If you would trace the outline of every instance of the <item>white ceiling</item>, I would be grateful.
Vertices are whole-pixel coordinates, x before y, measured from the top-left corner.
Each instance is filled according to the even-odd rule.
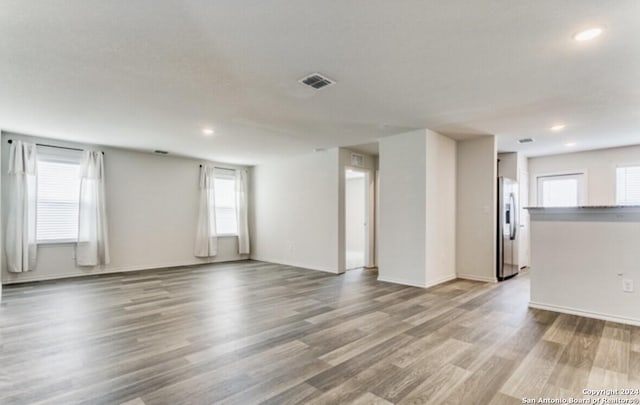
[[[564,142],[576,142],[575,150],[640,143],[640,0],[462,0],[262,1],[51,0],[47,1],[0,0],[0,127],[6,130],[72,140],[143,149],[164,149],[173,153],[230,162],[250,164],[320,148],[368,143],[384,136],[416,128],[429,128],[458,139],[478,134],[497,134],[501,151],[518,150],[517,138],[532,137],[537,141],[520,149],[531,155],[565,152]],[[318,91],[306,88],[296,80],[316,70],[337,81],[337,85]],[[606,34],[590,43],[578,43],[570,38],[577,30],[594,25],[606,26]],[[549,126],[563,121],[568,127],[559,134],[549,132]],[[203,126],[214,126],[217,135],[206,139],[200,132]]]

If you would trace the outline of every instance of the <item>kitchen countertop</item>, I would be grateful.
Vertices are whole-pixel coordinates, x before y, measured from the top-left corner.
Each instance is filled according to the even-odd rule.
[[[640,208],[640,205],[589,205],[587,206],[563,207],[536,207],[538,206],[523,207],[524,209],[531,210],[538,210],[551,209],[555,210],[564,209],[568,210],[583,209],[597,209],[620,208]]]
[[[630,222],[640,222],[640,205],[591,205],[589,206],[565,207],[526,207],[530,215],[531,221],[577,221]]]

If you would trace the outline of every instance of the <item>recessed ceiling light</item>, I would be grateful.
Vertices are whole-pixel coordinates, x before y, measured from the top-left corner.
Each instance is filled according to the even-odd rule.
[[[566,126],[565,124],[557,124],[550,127],[550,130],[555,132],[563,130]]]
[[[588,29],[587,29],[574,34],[573,39],[580,42],[584,41],[588,41],[593,39],[599,36],[603,33],[604,29],[600,27],[596,27]]]
[[[202,131],[203,134],[209,136],[214,134],[214,130],[211,128],[203,128]]]
[[[564,146],[568,147],[572,147],[576,145],[576,142],[569,142],[564,144],[566,145]]]

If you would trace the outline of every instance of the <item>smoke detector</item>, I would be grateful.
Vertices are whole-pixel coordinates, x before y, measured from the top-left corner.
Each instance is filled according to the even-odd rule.
[[[533,138],[523,138],[518,140],[518,143],[523,144],[531,143],[535,141],[534,140]]]
[[[335,81],[324,76],[319,73],[313,73],[306,76],[298,81],[303,84],[311,87],[317,90],[333,85]]]

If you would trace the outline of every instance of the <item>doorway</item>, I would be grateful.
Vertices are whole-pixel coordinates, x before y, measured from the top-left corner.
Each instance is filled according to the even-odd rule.
[[[348,270],[373,266],[373,260],[372,256],[373,250],[372,246],[373,242],[371,225],[373,221],[372,216],[372,194],[371,175],[369,170],[356,168],[345,168],[345,258],[346,264],[345,268]]]

